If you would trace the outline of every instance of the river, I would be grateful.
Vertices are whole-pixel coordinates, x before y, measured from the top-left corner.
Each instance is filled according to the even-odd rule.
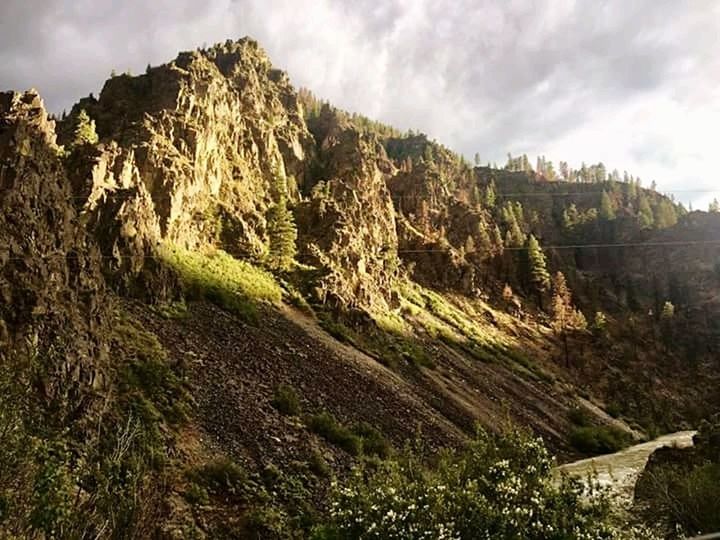
[[[587,478],[591,473],[596,473],[599,483],[610,488],[613,493],[626,502],[632,502],[636,482],[647,464],[649,457],[659,448],[671,446],[685,448],[693,446],[693,437],[697,431],[684,431],[662,436],[654,440],[633,446],[616,453],[603,455],[559,466],[558,470],[572,476]]]

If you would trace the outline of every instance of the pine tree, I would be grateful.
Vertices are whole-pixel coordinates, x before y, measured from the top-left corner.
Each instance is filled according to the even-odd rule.
[[[663,306],[660,317],[661,317],[661,320],[668,320],[672,319],[675,315],[675,306],[670,301],[666,301]]]
[[[479,241],[479,249],[484,257],[491,254],[493,246],[491,238],[487,228],[487,224],[483,221],[479,221],[477,225],[477,237]]]
[[[81,110],[76,119],[71,146],[78,146],[86,144],[96,144],[98,141],[98,136],[96,132],[95,122],[89,116],[85,110]]]
[[[498,254],[502,255],[504,248],[502,234],[499,227],[496,224],[492,230],[492,236],[491,238],[493,246],[498,250]]]
[[[567,229],[571,229],[575,227],[580,222],[580,218],[578,210],[575,204],[571,203],[569,207],[564,210],[563,215],[563,227]]]
[[[468,235],[465,242],[464,248],[464,252],[467,254],[471,254],[477,252],[475,242],[472,236]]]
[[[494,181],[491,181],[487,187],[485,193],[485,204],[487,208],[494,208],[496,203],[496,189]]]
[[[716,197],[709,205],[709,209],[708,211],[712,213],[720,213],[720,202]]]
[[[675,208],[671,202],[664,199],[659,202],[655,209],[654,218],[655,226],[659,229],[671,227],[677,223],[678,217]]]
[[[638,199],[639,197],[638,210],[638,217],[641,227],[645,229],[652,228],[654,224],[654,214],[646,196],[639,191]]]
[[[275,269],[285,271],[291,268],[296,254],[297,229],[292,214],[287,207],[286,197],[281,196],[278,202],[269,209],[267,217],[268,224],[269,246],[269,261],[271,266]]]
[[[610,197],[606,191],[603,191],[601,196],[600,209],[599,214],[601,218],[606,221],[610,221],[616,219],[615,209],[612,201]]]
[[[474,162],[476,167],[478,167],[481,165],[481,161],[479,153],[475,153],[474,158]]]
[[[572,301],[572,295],[562,272],[558,272],[553,279],[552,318],[552,326],[557,335],[562,338],[565,358],[565,364],[569,368],[569,349],[568,336],[570,332],[577,331],[584,331],[587,327],[587,322],[583,314],[578,310],[574,308]]]
[[[527,253],[529,265],[530,280],[536,291],[538,298],[538,303],[542,308],[542,296],[547,291],[550,284],[550,275],[547,269],[547,264],[546,257],[541,248],[535,236],[530,234],[527,245]]]

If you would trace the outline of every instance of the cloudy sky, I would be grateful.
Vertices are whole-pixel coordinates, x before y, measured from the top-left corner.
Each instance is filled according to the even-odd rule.
[[[716,160],[720,137],[720,0],[293,0],[0,0],[0,89],[39,88],[50,110],[68,109],[78,97],[99,91],[111,70],[141,72],[147,63],[158,64],[172,59],[178,51],[246,35],[256,38],[270,55],[275,65],[288,71],[295,84],[305,86],[339,106],[391,123],[402,129],[418,129],[470,157],[479,152],[482,159],[503,163],[507,152],[569,161],[572,165],[602,161],[609,167],[641,176],[647,185],[654,178],[661,190],[673,191],[679,199],[703,205],[720,191]]]

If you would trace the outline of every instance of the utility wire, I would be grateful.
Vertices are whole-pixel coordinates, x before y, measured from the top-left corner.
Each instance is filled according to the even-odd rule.
[[[541,246],[543,250],[582,249],[600,249],[624,247],[635,247],[639,248],[656,247],[675,247],[709,245],[720,245],[720,239],[716,240],[680,241],[621,243],[572,244],[562,245]],[[29,254],[24,257],[13,256],[4,258],[0,254],[0,262],[15,261],[25,261],[29,258],[38,257],[45,260],[60,259],[81,259],[80,255],[66,254],[35,255]],[[419,249],[415,250],[397,250],[398,254],[443,253],[448,253],[447,249]],[[125,258],[109,255],[99,255],[91,258],[114,260]],[[504,247],[503,251],[527,251],[528,247]],[[154,260],[161,260],[165,257],[154,255],[143,255],[139,258]]]
[[[720,245],[720,239],[716,240],[678,241],[639,242],[609,243],[583,244],[571,244],[559,245],[541,246],[543,250],[582,249],[599,249],[623,247],[675,247],[705,245]],[[430,250],[399,250],[398,254],[427,253],[446,253],[448,249],[434,249]],[[526,251],[530,248],[524,247],[506,247],[502,249],[505,251]]]

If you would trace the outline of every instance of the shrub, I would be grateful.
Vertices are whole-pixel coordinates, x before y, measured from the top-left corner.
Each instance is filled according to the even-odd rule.
[[[590,424],[587,412],[584,408],[580,407],[574,407],[568,412],[568,417],[571,422],[577,426],[585,427]]]
[[[317,476],[323,478],[329,477],[331,472],[330,468],[327,462],[323,456],[317,451],[313,451],[310,456],[308,460],[308,467],[311,472]]]
[[[362,451],[362,439],[358,436],[342,425],[329,413],[324,412],[308,418],[307,425],[310,430],[315,433],[354,456],[360,455]]]
[[[606,408],[606,411],[611,417],[615,418],[619,418],[622,414],[622,408],[620,404],[616,403],[612,402],[614,403],[609,403]]]
[[[249,478],[245,470],[233,461],[227,458],[223,457],[205,464],[189,473],[190,479],[199,485],[205,488],[209,493],[220,496],[236,496],[244,494]]]
[[[364,455],[372,456],[376,456],[383,459],[387,458],[390,454],[392,449],[391,445],[381,432],[366,422],[362,422],[354,427],[353,432],[362,439],[362,447]]]
[[[434,468],[425,467],[422,455],[408,450],[395,459],[382,462],[371,469],[363,463],[358,464],[346,485],[335,484],[327,523],[316,529],[314,539],[358,539],[377,540],[389,538],[475,539],[479,538],[548,539],[609,539],[649,538],[647,531],[634,532],[628,528],[615,528],[607,496],[595,486],[588,488],[579,481],[563,477],[556,481],[552,477],[553,463],[541,441],[516,432],[503,436],[493,436],[481,431],[468,450],[456,454],[446,453]]]
[[[276,390],[273,398],[271,402],[274,408],[278,410],[282,414],[291,416],[299,414],[300,410],[300,401],[295,391],[292,387],[285,385],[280,385]]]
[[[574,448],[581,452],[591,454],[600,454],[617,452],[629,444],[629,435],[622,431],[616,428],[605,426],[581,426],[573,429],[570,434],[570,442]]]

